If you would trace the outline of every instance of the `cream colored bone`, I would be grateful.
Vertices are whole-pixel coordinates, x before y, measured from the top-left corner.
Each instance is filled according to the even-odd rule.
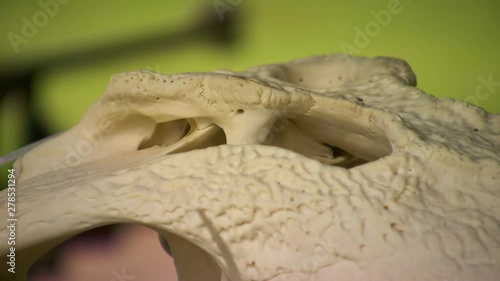
[[[252,68],[243,72],[222,71],[168,75],[144,71],[123,73],[113,76],[105,95],[90,107],[80,123],[63,134],[40,145],[16,162],[18,181],[17,195],[16,276],[4,271],[0,273],[1,280],[23,280],[30,265],[45,252],[67,238],[97,226],[125,222],[145,224],[156,230],[168,241],[173,253],[180,280],[401,280],[497,280],[500,270],[500,117],[464,102],[450,99],[438,100],[416,88],[416,77],[406,62],[392,58],[369,58],[329,55]],[[1,228],[0,262],[6,263],[8,229]],[[1,209],[7,210],[7,193],[5,189],[0,194]],[[0,218],[5,222],[7,216],[3,211]]]

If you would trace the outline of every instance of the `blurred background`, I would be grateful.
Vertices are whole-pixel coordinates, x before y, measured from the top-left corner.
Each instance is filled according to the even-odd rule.
[[[259,64],[278,62],[314,55],[342,52],[363,56],[393,56],[407,60],[417,75],[419,88],[437,97],[461,99],[479,106],[490,112],[500,113],[500,14],[500,1],[492,0],[467,1],[425,0],[381,0],[363,1],[317,0],[313,1],[283,0],[165,0],[161,1],[115,0],[103,1],[41,0],[25,1],[2,0],[0,6],[0,156],[40,138],[69,128],[77,123],[89,105],[102,95],[111,75],[128,70],[145,69],[166,73],[205,71],[223,68],[241,70]],[[3,165],[0,173],[4,183],[8,165]]]

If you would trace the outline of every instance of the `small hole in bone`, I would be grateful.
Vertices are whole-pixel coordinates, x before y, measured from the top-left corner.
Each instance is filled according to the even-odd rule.
[[[244,113],[244,109],[239,109],[235,112],[238,114],[243,114]]]

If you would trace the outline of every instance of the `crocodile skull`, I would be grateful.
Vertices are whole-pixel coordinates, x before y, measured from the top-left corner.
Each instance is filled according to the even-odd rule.
[[[113,76],[105,95],[90,107],[80,123],[73,128],[35,148],[16,162],[17,194],[16,279],[23,280],[30,265],[39,257],[65,239],[97,226],[126,222],[144,224],[159,232],[168,243],[176,264],[179,280],[451,280],[497,280],[500,270],[500,117],[464,102],[450,99],[438,100],[416,88],[416,78],[409,66],[402,60],[384,57],[369,58],[329,55],[258,67],[242,72],[222,71],[168,75],[146,71],[128,72]],[[7,228],[3,227],[0,246],[1,263],[8,262]],[[2,209],[7,209],[7,193],[5,189],[0,194]],[[2,270],[1,280],[12,280],[12,274]],[[5,222],[7,216],[3,211],[0,218]]]

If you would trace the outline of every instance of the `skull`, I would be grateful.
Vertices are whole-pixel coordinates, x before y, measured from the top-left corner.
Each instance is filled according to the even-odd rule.
[[[62,241],[90,229],[103,225],[128,222],[143,224],[157,231],[168,242],[180,280],[274,280],[497,280],[500,269],[500,116],[461,101],[449,99],[439,100],[416,88],[416,77],[405,61],[386,57],[364,58],[337,54],[256,67],[242,72],[221,70],[210,73],[163,74],[146,71],[127,72],[113,76],[105,95],[90,107],[78,125],[36,147],[15,163],[18,182],[16,197],[16,280],[25,280],[28,267],[39,257]],[[8,228],[3,226],[0,247],[2,264],[9,263]],[[6,211],[8,191],[0,192],[1,207]],[[2,270],[1,280],[12,280],[12,274]],[[4,222],[10,217],[3,211],[0,216]]]

